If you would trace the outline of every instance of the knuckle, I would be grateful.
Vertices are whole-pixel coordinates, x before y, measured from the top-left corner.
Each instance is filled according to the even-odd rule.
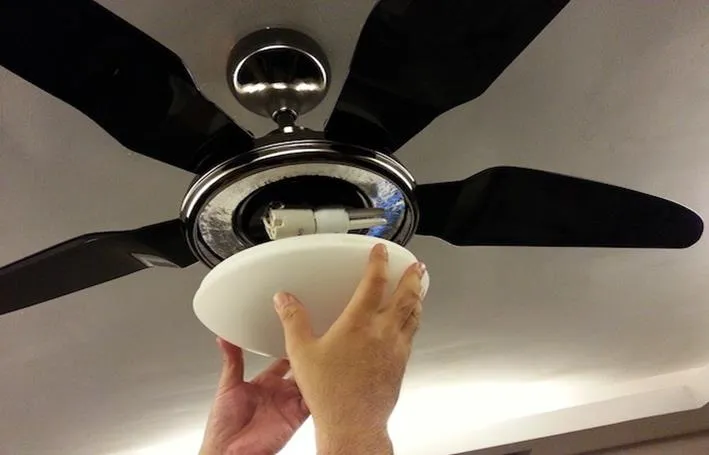
[[[282,319],[286,321],[290,321],[294,319],[298,316],[299,312],[298,308],[294,306],[290,306],[288,307],[283,309],[281,315],[282,313]]]
[[[421,314],[422,312],[422,307],[419,303],[412,308],[403,326],[413,335],[416,331],[417,332],[420,325]]]
[[[388,281],[386,276],[380,272],[376,272],[371,275],[370,275],[368,279],[368,283],[373,287],[378,288],[386,286],[388,283]]]
[[[413,289],[407,287],[402,293],[400,300],[401,304],[408,306],[414,306],[421,301],[420,293]]]
[[[420,297],[417,292],[407,291],[401,293],[394,306],[397,310],[398,315],[400,320],[407,321],[412,314],[417,311],[415,310],[421,307]]]
[[[412,335],[416,333],[420,327],[420,318],[418,314],[411,314],[409,318],[407,325],[409,326],[410,331]]]

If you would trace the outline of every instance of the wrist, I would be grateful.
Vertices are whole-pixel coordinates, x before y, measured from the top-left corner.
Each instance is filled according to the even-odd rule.
[[[360,455],[364,453],[371,455],[393,455],[393,447],[386,426],[363,429],[354,432],[351,428],[335,429],[337,428],[319,429],[316,423],[316,435],[317,455]]]

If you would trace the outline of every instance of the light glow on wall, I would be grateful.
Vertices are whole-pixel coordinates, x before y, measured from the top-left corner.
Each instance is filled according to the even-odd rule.
[[[469,448],[473,441],[489,440],[489,436],[504,440],[516,436],[494,425],[522,417],[536,415],[549,421],[555,419],[555,410],[574,408],[593,402],[604,402],[607,406],[605,412],[616,408],[614,397],[621,397],[644,391],[667,390],[667,386],[686,383],[685,375],[678,378],[670,375],[603,387],[599,384],[570,379],[562,380],[519,382],[501,380],[496,382],[441,382],[430,385],[406,384],[389,424],[389,430],[397,453],[408,455],[445,455]],[[121,452],[112,455],[194,455],[198,453],[203,434],[202,426],[206,423],[202,421],[197,425],[159,443],[138,449]],[[316,453],[313,420],[309,419],[282,451],[280,455],[303,455]],[[568,422],[559,420],[556,424],[563,428]],[[489,434],[502,430],[505,434]]]

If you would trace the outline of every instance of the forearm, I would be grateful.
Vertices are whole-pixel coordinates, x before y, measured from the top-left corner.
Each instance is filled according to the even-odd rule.
[[[316,429],[316,433],[317,455],[359,455],[363,454],[374,455],[393,455],[393,447],[386,429],[371,430],[358,432],[336,431],[320,431]]]

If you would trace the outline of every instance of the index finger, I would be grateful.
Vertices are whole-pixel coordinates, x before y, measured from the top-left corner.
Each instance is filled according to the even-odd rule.
[[[370,252],[368,264],[363,277],[344,312],[353,316],[376,312],[380,308],[387,288],[388,280],[388,253],[385,245],[380,243],[374,246]]]
[[[240,347],[236,346],[221,338],[217,338],[217,343],[222,353],[222,360],[223,364],[218,387],[220,389],[242,383],[244,380],[244,364],[243,353]]]
[[[422,298],[422,278],[425,272],[425,266],[420,262],[416,262],[408,267],[408,268],[402,276],[389,304],[394,311],[392,313],[397,315],[401,322],[406,321],[418,305],[420,305]]]

